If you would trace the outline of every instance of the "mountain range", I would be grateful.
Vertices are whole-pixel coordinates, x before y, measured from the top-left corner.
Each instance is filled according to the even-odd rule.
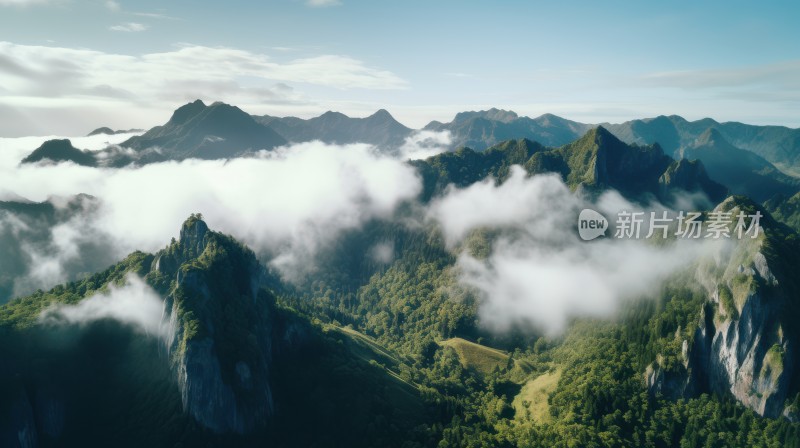
[[[198,100],[178,108],[166,124],[152,128],[140,136],[135,136],[123,142],[120,146],[132,149],[140,153],[153,148],[158,149],[135,161],[141,163],[162,160],[180,160],[189,158],[208,159],[230,158],[253,153],[263,149],[269,150],[288,142],[270,128],[261,125],[252,117],[237,107],[221,103],[214,103],[208,106]]]
[[[502,181],[507,179],[511,165],[521,165],[529,174],[558,173],[570,188],[598,192],[612,188],[633,197],[645,200],[647,195],[669,203],[672,194],[678,192],[701,192],[715,202],[724,198],[727,188],[711,180],[705,172],[702,163],[683,160],[677,161],[666,155],[658,144],[642,146],[625,144],[601,126],[590,130],[576,141],[556,148],[549,148],[527,139],[503,142],[480,152],[465,147],[453,152],[440,154],[423,161],[413,162],[422,175],[426,198],[441,193],[449,184],[464,187],[490,176]]]
[[[230,158],[253,153],[262,149],[268,150],[287,143],[298,143],[316,140],[332,144],[367,143],[387,151],[396,150],[415,131],[399,123],[384,109],[364,118],[352,118],[337,112],[327,112],[315,118],[305,119],[293,117],[251,116],[234,106],[218,103],[207,106],[200,99],[178,108],[166,125],[155,127],[122,143],[121,147],[133,149],[138,155],[124,155],[110,148],[105,151],[110,164],[120,166],[130,163],[147,163],[163,160]],[[625,143],[647,145],[658,143],[666,154],[678,158],[710,129],[717,130],[717,140],[723,139],[734,147],[755,153],[778,168],[792,173],[800,164],[800,130],[777,126],[756,126],[733,122],[720,123],[708,118],[690,122],[678,116],[660,116],[655,118],[633,120],[619,124],[602,123],[603,127]],[[528,139],[554,148],[574,141],[598,125],[576,122],[547,113],[536,118],[522,117],[511,111],[490,109],[458,113],[450,123],[430,122],[422,130],[450,133],[450,150],[467,147],[480,151],[507,140]],[[43,154],[39,153],[32,161],[48,158],[55,160],[69,160],[76,155]],[[114,132],[107,128],[100,128],[92,134]],[[701,158],[705,152],[696,152]]]
[[[111,242],[88,232],[65,252],[59,245],[57,228],[88,229],[104,204],[87,194],[33,203],[17,196],[0,204],[0,270],[0,446],[48,447],[53,446],[396,446],[401,447],[522,446],[800,446],[800,282],[800,194],[796,178],[782,171],[795,163],[791,129],[665,117],[614,124],[586,125],[547,115],[533,119],[494,109],[458,114],[451,123],[430,123],[424,130],[450,132],[450,149],[428,158],[397,163],[421,180],[422,190],[387,212],[343,229],[314,253],[313,267],[291,278],[233,236],[211,229],[200,213],[192,213],[179,227],[178,237],[153,252],[134,251],[121,259],[109,259]],[[169,160],[246,158],[291,142],[370,143],[392,152],[414,133],[383,111],[363,119],[330,112],[314,119],[254,117],[231,105],[194,102],[178,108],[167,123],[99,152],[81,151],[66,140],[46,142],[23,162],[26,170],[49,160],[98,167],[136,165]],[[584,243],[569,231],[550,248],[544,229],[494,225],[496,216],[481,216],[458,243],[450,241],[445,224],[430,217],[448,197],[471,198],[453,218],[460,225],[478,205],[473,195],[510,186],[522,178],[527,186],[546,178],[579,205],[603,199],[680,207],[690,198],[706,222],[716,215],[759,217],[759,232],[692,253],[673,234],[663,242],[618,248],[610,238]],[[562,334],[548,334],[531,316],[549,321],[566,287],[592,299],[614,294],[615,317],[574,310]],[[49,259],[68,252],[61,275],[44,286],[23,282]],[[602,276],[618,277],[626,257],[639,262],[619,287],[609,292]],[[502,331],[483,324],[498,307],[517,313]],[[541,214],[541,204],[530,203],[515,189],[514,215]],[[505,275],[543,284],[532,298],[524,283],[490,284]],[[514,303],[498,303],[480,291],[490,291]],[[595,273],[585,257],[607,268]],[[769,145],[787,144],[785,154]]]
[[[256,121],[274,130],[288,141],[294,143],[299,143],[317,140],[332,144],[367,143],[380,148],[395,149],[402,145],[406,139],[413,131],[397,121],[386,110],[382,109],[367,117],[363,118],[352,118],[338,112],[329,111],[317,117],[306,120],[294,117],[274,117],[266,115],[254,117]]]
[[[181,227],[180,238],[154,254],[135,252],[102,272],[0,308],[0,392],[0,443],[4,446],[201,446],[259,446],[266,442],[280,446],[306,446],[318,444],[361,445],[366,437],[373,443],[390,446],[399,437],[414,439],[412,428],[434,418],[416,386],[398,377],[404,363],[366,337],[328,326],[325,331],[292,310],[278,305],[267,287],[269,278],[252,251],[230,237],[210,230],[198,214],[190,216]],[[134,285],[160,297],[160,322],[150,322],[145,336],[137,325],[116,325],[108,319],[87,320],[81,326],[58,325],[58,313],[53,311],[50,324],[38,317],[44,308],[71,304]],[[302,430],[306,418],[319,420],[319,433]],[[356,404],[369,403],[383,415],[379,418]],[[335,406],[342,410],[338,417],[328,411]]]
[[[450,123],[443,123],[434,121],[426,125],[423,129],[434,131],[448,131],[452,137],[452,147],[457,148],[466,146],[480,151],[505,140],[525,138],[536,141],[547,146],[559,146],[572,142],[595,126],[572,121],[550,114],[546,114],[534,119],[527,117],[520,117],[514,112],[493,108],[486,111],[459,112]]]
[[[679,151],[683,158],[701,160],[707,169],[711,177],[726,185],[730,185],[731,192],[748,196],[760,202],[765,201],[778,195],[790,196],[800,191],[800,179],[783,173],[772,164],[756,153],[737,148],[727,141],[720,131],[715,128],[709,128],[692,143]]]

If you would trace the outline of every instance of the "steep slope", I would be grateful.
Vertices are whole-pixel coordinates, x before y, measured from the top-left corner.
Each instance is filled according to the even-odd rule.
[[[222,447],[277,446],[400,446],[404,440],[423,440],[426,434],[411,435],[413,429],[435,418],[430,403],[402,373],[410,368],[405,361],[354,332],[315,325],[294,311],[276,306],[274,297],[262,287],[266,273],[251,251],[230,237],[213,231],[195,214],[182,225],[179,239],[155,254],[136,252],[107,270],[66,285],[18,299],[0,307],[0,446],[16,446],[21,440],[29,446],[218,446]],[[131,276],[144,279],[147,291],[162,298],[158,320],[143,328],[99,312],[75,323],[42,318],[52,306],[79,306],[94,297],[131,285]],[[153,307],[139,302],[125,313],[137,315],[135,308]],[[309,418],[316,422],[316,431],[307,431]]]
[[[341,113],[328,111],[320,116],[306,120],[294,117],[275,117],[266,115],[253,118],[260,123],[270,127],[290,142],[296,143],[317,140],[332,144],[369,143],[383,149],[393,149],[399,147],[413,131],[397,121],[386,110],[382,109],[367,117],[363,118],[352,118]]]
[[[168,343],[178,380],[184,409],[204,426],[217,433],[233,432],[243,434],[262,426],[273,412],[272,390],[269,381],[269,366],[271,362],[271,298],[262,288],[266,274],[252,252],[229,237],[211,231],[198,216],[193,216],[183,224],[178,241],[155,255],[151,270],[145,277],[161,291],[169,291],[164,303],[170,320],[171,339]]]
[[[526,169],[532,173],[551,171],[559,172],[570,186],[574,188],[581,187],[593,191],[611,187],[630,197],[637,198],[650,193],[668,202],[673,191],[702,192],[714,203],[724,197],[725,188],[709,179],[701,166],[688,169],[689,166],[666,155],[658,144],[648,146],[628,145],[619,140],[603,127],[600,126],[591,130],[578,140],[555,150],[539,153],[533,156],[526,165]]]
[[[448,185],[452,184],[458,187],[464,187],[490,176],[502,181],[506,179],[510,173],[509,168],[513,165],[523,165],[537,152],[548,149],[538,143],[527,139],[520,140],[507,141],[494,146],[482,152],[477,152],[467,147],[461,148],[454,152],[448,152],[423,160],[409,162],[419,171],[423,181],[423,199],[427,201],[434,195],[442,192]]]
[[[776,219],[793,228],[796,232],[800,232],[800,192],[790,197],[782,196],[775,197],[765,202],[764,206]]]
[[[459,112],[452,121],[448,123],[432,122],[425,126],[424,130],[439,131],[450,131],[452,138],[452,148],[467,147],[480,151],[506,140],[517,139],[527,139],[534,140],[548,146],[559,146],[573,141],[594,126],[575,122],[550,114],[546,114],[534,119],[527,117],[520,117],[513,112],[493,108],[485,111]]]
[[[705,292],[708,299],[696,321],[696,329],[693,336],[683,341],[680,356],[682,363],[665,368],[659,360],[647,370],[648,387],[672,397],[695,396],[702,392],[710,391],[723,396],[730,396],[763,416],[779,417],[799,390],[797,349],[800,336],[794,324],[800,316],[799,285],[794,274],[800,266],[800,245],[795,234],[772,218],[767,212],[745,197],[735,196],[727,199],[716,208],[716,212],[730,212],[735,217],[740,211],[750,215],[761,212],[761,231],[757,238],[732,239],[733,245],[714,257],[699,263],[694,280]]]
[[[696,159],[702,161],[710,176],[730,188],[732,193],[745,195],[759,202],[764,201],[778,195],[790,196],[800,191],[800,179],[793,178],[781,172],[773,165],[755,153],[737,148],[730,144],[716,128],[709,128],[688,147],[681,151],[683,157],[689,159]]]
[[[710,118],[692,121],[674,115],[634,120],[618,124],[601,124],[623,141],[630,143],[647,144],[660,143],[668,154],[673,154],[682,148],[690,147],[705,132],[710,128],[716,128],[720,135],[734,146],[757,154],[773,164],[795,168],[800,166],[800,130],[781,126],[759,126],[733,122],[720,123]]]
[[[97,165],[97,161],[91,152],[81,150],[74,147],[69,139],[56,139],[46,141],[21,161],[22,164],[28,164],[43,161],[48,161],[56,163],[63,162],[71,162],[83,166],[88,166],[92,167]]]
[[[177,109],[165,125],[154,127],[142,135],[133,137],[120,144],[121,147],[130,148],[138,152],[139,157],[125,157],[119,154],[113,164],[120,165],[133,162],[146,163],[164,160],[181,160],[189,158],[210,159],[230,158],[249,154],[262,149],[271,149],[286,143],[285,139],[269,128],[256,122],[252,117],[237,107],[217,102],[207,107],[200,99]]]
[[[648,194],[669,202],[671,193],[678,191],[701,192],[715,202],[724,198],[726,188],[709,179],[701,164],[675,160],[664,154],[658,145],[647,146],[627,145],[601,127],[590,130],[578,140],[558,148],[546,148],[539,144],[528,140],[505,142],[479,153],[467,148],[451,153],[441,154],[423,161],[414,162],[424,181],[423,198],[427,199],[452,183],[458,186],[465,186],[491,175],[502,182],[508,174],[508,168],[515,163],[521,165],[531,174],[554,172],[559,174],[572,189],[580,188],[590,192],[598,192],[608,188],[613,188],[632,198],[643,198]]]

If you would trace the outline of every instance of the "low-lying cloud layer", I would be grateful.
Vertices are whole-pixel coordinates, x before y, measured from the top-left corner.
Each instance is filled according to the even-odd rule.
[[[491,179],[460,190],[452,190],[432,206],[429,216],[442,223],[446,239],[451,246],[461,243],[471,231],[480,228],[488,228],[502,231],[486,260],[474,257],[465,249],[458,258],[462,282],[475,287],[482,297],[480,316],[483,325],[502,332],[516,325],[531,325],[552,335],[563,331],[572,317],[605,317],[613,315],[624,301],[657,293],[664,279],[697,260],[700,255],[716,248],[714,242],[679,241],[666,245],[658,245],[646,240],[614,239],[611,231],[606,238],[584,243],[577,236],[577,217],[583,207],[594,207],[610,218],[623,209],[630,211],[641,208],[627,202],[615,192],[609,192],[592,205],[571,192],[561,179],[553,175],[527,177],[521,168],[515,167],[508,181],[497,187]],[[653,210],[664,210],[663,206],[654,203]]]
[[[131,326],[145,334],[168,341],[171,336],[168,323],[163,319],[163,303],[155,291],[137,276],[129,273],[123,286],[109,285],[107,292],[95,294],[73,305],[58,304],[43,311],[40,317],[40,321],[50,324],[65,324],[82,325],[105,319],[112,319]]]
[[[425,159],[446,151],[452,141],[452,137],[449,131],[437,131],[421,130],[413,133],[407,137],[404,143],[399,149],[399,154],[402,159],[416,160]]]
[[[49,252],[27,249],[33,263],[25,278],[28,289],[37,284],[51,286],[69,276],[69,261],[82,258],[86,241],[107,241],[107,253],[119,259],[133,250],[157,251],[178,234],[179,225],[190,213],[201,212],[211,228],[228,233],[248,244],[288,280],[295,280],[314,270],[317,255],[333,245],[342,232],[358,228],[371,219],[392,219],[400,203],[415,199],[421,190],[421,179],[406,161],[410,154],[429,150],[438,152],[447,142],[447,135],[414,135],[401,153],[392,157],[364,144],[340,146],[311,142],[259,153],[256,157],[223,161],[187,160],[120,169],[82,167],[71,164],[18,166],[18,161],[42,140],[8,139],[0,141],[5,150],[0,155],[0,192],[12,192],[39,202],[56,193],[66,196],[85,192],[99,198],[99,208],[63,222],[51,229]],[[427,219],[440,225],[448,247],[459,252],[460,281],[474,288],[482,297],[480,316],[483,325],[501,332],[517,324],[532,325],[553,335],[563,330],[573,316],[612,316],[623,301],[656,292],[663,280],[713,248],[691,240],[656,245],[651,241],[619,240],[607,237],[587,243],[578,239],[575,222],[582,207],[597,209],[612,221],[618,211],[638,209],[615,192],[608,192],[593,203],[571,192],[557,175],[527,176],[522,168],[513,166],[510,178],[499,186],[492,178],[463,189],[451,189],[428,206],[418,207]],[[492,251],[485,257],[474,257],[463,243],[476,228],[492,229]],[[364,256],[384,265],[398,256],[391,240],[373,246]],[[128,136],[100,136],[75,140],[76,147],[95,149],[124,140]],[[685,197],[681,203],[688,208],[704,198]],[[5,227],[11,231],[17,227],[9,220]],[[654,212],[665,208],[653,204]]]
[[[368,219],[390,216],[399,202],[416,197],[421,187],[415,171],[400,159],[382,155],[366,144],[338,146],[312,142],[260,153],[258,157],[212,161],[191,160],[153,164],[139,168],[117,169],[97,169],[66,164],[50,165],[16,165],[26,152],[39,144],[29,139],[7,139],[3,142],[7,153],[0,161],[0,191],[11,191],[30,200],[43,201],[56,192],[61,195],[85,193],[98,197],[102,205],[92,224],[82,224],[72,236],[105,235],[117,243],[112,251],[120,257],[134,250],[156,251],[178,233],[180,223],[193,212],[202,212],[212,228],[234,235],[258,251],[270,253],[273,264],[288,277],[313,265],[313,255],[319,247],[327,244],[342,230],[356,228]],[[78,147],[93,146],[84,140],[75,142]],[[62,228],[63,235],[71,234]]]

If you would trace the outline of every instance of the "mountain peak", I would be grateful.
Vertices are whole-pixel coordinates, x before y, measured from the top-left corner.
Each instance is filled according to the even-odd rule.
[[[562,123],[568,121],[562,117],[556,115],[551,113],[545,113],[536,118],[535,121],[536,121],[548,124],[557,123]]]
[[[599,144],[602,142],[621,142],[620,140],[604,127],[602,125],[598,125],[598,126],[590,130],[586,133],[582,139],[590,139]]]
[[[331,111],[329,110],[324,113],[317,118],[330,119],[342,119],[349,118],[348,116],[340,112],[336,111]]]
[[[205,109],[206,107],[205,103],[201,100],[198,99],[190,103],[184,105],[175,110],[168,123],[176,124],[176,125],[185,123]]]
[[[486,112],[485,117],[491,120],[503,122],[510,122],[519,118],[518,114],[514,112],[495,108],[491,108],[490,110]]]
[[[70,161],[78,165],[87,166],[96,166],[96,160],[92,154],[74,147],[69,139],[55,139],[46,141],[22,160],[21,163],[33,163],[45,160],[49,160],[53,162],[61,162]]]
[[[103,134],[104,135],[112,135],[116,132],[115,131],[108,127],[100,127],[90,132],[87,136],[91,136]]]
[[[195,257],[202,253],[205,248],[205,237],[209,230],[208,226],[203,219],[202,214],[196,213],[189,216],[181,227],[179,243],[183,250]]]
[[[188,238],[202,238],[209,229],[203,218],[201,213],[195,213],[197,214],[192,214],[183,222],[181,230],[181,240]]]
[[[161,148],[158,152],[143,152],[132,159],[140,163],[151,163],[166,159],[181,160],[190,158],[205,159],[225,159],[262,150],[270,150],[287,142],[271,128],[259,123],[250,115],[235,106],[220,102],[207,106],[200,99],[176,109],[170,121],[164,125],[155,127],[140,136],[133,136],[120,145],[139,151],[154,147]],[[130,158],[112,162],[122,165],[130,162]]]
[[[378,119],[384,121],[395,121],[393,116],[385,109],[380,109],[368,117],[366,118],[369,119],[374,119],[372,120]]]
[[[705,130],[695,141],[695,146],[707,146],[730,145],[727,141],[717,128],[711,127]]]
[[[487,120],[508,123],[520,118],[515,112],[496,108],[492,108],[488,110],[475,111],[461,112],[457,113],[453,121],[454,122],[461,122],[473,119],[483,118]]]

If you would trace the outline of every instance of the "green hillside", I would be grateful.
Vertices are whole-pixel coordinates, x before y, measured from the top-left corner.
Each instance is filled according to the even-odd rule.
[[[453,338],[441,342],[440,344],[445,347],[450,347],[454,349],[458,355],[460,361],[465,368],[473,370],[482,375],[488,375],[495,371],[502,370],[508,368],[510,358],[508,354],[501,351],[465,340],[461,338]]]

